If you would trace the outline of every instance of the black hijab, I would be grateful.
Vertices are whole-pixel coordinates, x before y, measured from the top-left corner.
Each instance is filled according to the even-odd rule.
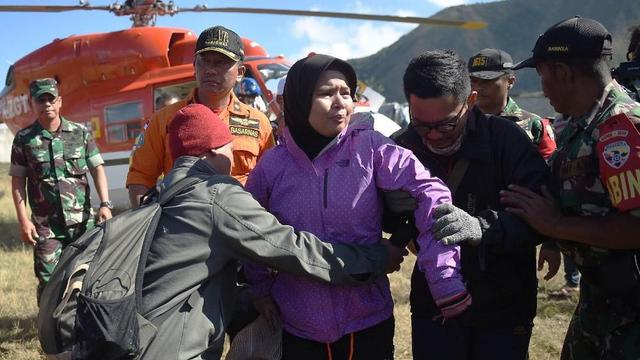
[[[357,85],[357,79],[353,67],[345,61],[327,55],[317,54],[297,61],[288,71],[284,93],[284,114],[285,122],[296,144],[303,150],[310,160],[314,159],[326,145],[332,141],[335,137],[326,137],[318,133],[309,123],[309,117],[314,89],[319,78],[324,71],[333,70],[340,72],[345,76],[353,98]]]

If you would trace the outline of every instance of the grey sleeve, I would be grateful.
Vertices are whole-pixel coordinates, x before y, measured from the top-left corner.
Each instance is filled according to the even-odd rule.
[[[360,284],[372,281],[385,273],[388,255],[386,249],[381,245],[354,245],[325,243],[309,232],[297,232],[290,226],[280,224],[276,218],[268,212],[247,192],[237,185],[220,184],[213,199],[213,240],[228,250],[234,257],[263,264],[275,269],[314,279],[337,284]]]

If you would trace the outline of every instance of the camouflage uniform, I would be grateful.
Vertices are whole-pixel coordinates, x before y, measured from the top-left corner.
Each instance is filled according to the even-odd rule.
[[[43,128],[38,121],[17,133],[13,142],[9,175],[27,178],[27,195],[31,211],[31,218],[38,234],[38,238],[34,253],[34,270],[39,281],[38,294],[49,279],[64,247],[94,225],[94,218],[90,204],[90,191],[86,174],[88,170],[104,163],[95,143],[89,132],[81,125],[71,122],[61,117],[61,125],[59,131],[52,133]]]
[[[570,119],[558,140],[558,149],[551,159],[552,171],[552,190],[558,199],[563,213],[569,216],[600,217],[612,213],[629,211],[636,216],[640,205],[640,195],[635,199],[628,188],[624,189],[624,202],[618,185],[611,187],[611,178],[602,175],[620,168],[628,159],[631,164],[630,149],[635,153],[640,145],[640,136],[630,137],[635,127],[640,127],[640,105],[629,98],[622,87],[613,80],[606,88],[602,98],[590,113],[578,118]],[[558,245],[564,254],[574,261],[582,274],[580,300],[568,330],[563,349],[562,359],[640,359],[640,280],[634,251],[608,250],[568,241],[558,241]],[[617,114],[626,114],[629,131],[603,126],[611,123]],[[619,137],[618,149],[608,147],[602,152],[601,142],[612,137]],[[637,170],[640,176],[640,165],[628,165],[625,172],[635,182],[640,181],[632,175]],[[612,151],[617,153],[617,164],[610,155]]]
[[[544,133],[543,130],[543,123],[541,117],[533,113],[528,112],[520,108],[514,100],[509,96],[507,104],[502,112],[499,116],[506,118],[515,122],[525,131],[534,144],[538,145],[540,142]]]
[[[547,119],[543,119],[537,115],[521,109],[513,99],[509,96],[507,104],[499,116],[511,120],[520,126],[526,133],[536,146],[540,155],[547,161],[556,149],[553,129]]]

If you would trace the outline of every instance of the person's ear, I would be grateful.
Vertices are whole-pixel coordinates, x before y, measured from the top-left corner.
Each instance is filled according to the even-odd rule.
[[[476,105],[478,93],[477,91],[471,91],[471,92],[467,99],[467,104],[469,109]]]
[[[246,67],[242,64],[239,64],[238,67],[237,82],[240,82],[244,76],[246,71]]]
[[[513,75],[509,75],[507,79],[508,84],[508,88],[510,91],[514,85],[516,81],[516,77]]]

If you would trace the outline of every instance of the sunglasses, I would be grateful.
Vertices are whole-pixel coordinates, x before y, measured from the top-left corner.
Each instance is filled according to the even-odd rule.
[[[463,112],[467,105],[466,106],[466,102],[459,111],[456,116],[450,119],[445,119],[432,124],[428,124],[422,123],[416,124],[411,117],[411,125],[419,135],[423,136],[429,133],[433,130],[435,130],[440,133],[447,133],[453,131],[457,126],[463,114]]]
[[[35,99],[35,102],[41,104],[49,103],[51,104],[55,104],[60,98],[59,96],[55,97],[51,95],[43,95]]]

